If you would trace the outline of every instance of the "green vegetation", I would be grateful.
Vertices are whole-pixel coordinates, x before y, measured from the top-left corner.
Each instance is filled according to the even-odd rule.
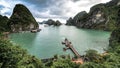
[[[118,16],[117,20],[116,29],[112,32],[110,40],[110,46],[111,48],[115,48],[116,49],[117,48],[118,50],[119,46],[118,48],[116,47],[120,45],[120,10],[119,9],[118,14],[117,18]]]
[[[58,60],[52,63],[54,64],[50,67],[53,68],[78,68],[80,66],[74,63],[72,63],[70,59],[60,59],[62,60]]]

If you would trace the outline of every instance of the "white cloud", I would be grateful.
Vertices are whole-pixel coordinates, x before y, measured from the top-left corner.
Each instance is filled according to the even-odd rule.
[[[20,3],[24,4],[28,4],[19,0],[12,0],[14,1],[8,0],[0,0],[0,5],[4,7],[0,10],[0,14],[3,15],[10,17],[10,16],[12,13],[13,9],[15,5]],[[8,13],[10,14],[5,14]]]
[[[65,23],[67,18],[68,19],[70,17],[74,17],[78,12],[85,11],[89,12],[90,9],[93,5],[101,3],[105,3],[111,0],[79,0],[75,2],[76,1],[70,0],[61,0],[57,1],[53,0],[54,1],[56,2],[54,4],[50,4],[50,6],[45,9],[49,10],[49,12],[45,12],[44,14],[44,12],[40,12],[40,15],[43,15],[47,17],[47,16],[51,18],[55,18],[55,16],[57,20],[60,16],[60,20],[62,17],[65,18],[64,21]],[[51,13],[53,14],[50,14]]]

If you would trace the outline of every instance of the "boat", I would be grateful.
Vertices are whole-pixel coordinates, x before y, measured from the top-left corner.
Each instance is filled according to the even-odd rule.
[[[35,29],[30,31],[32,32],[30,33],[34,33],[39,32],[42,30],[40,29]]]

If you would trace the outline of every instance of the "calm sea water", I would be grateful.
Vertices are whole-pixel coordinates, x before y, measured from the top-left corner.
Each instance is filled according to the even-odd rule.
[[[68,49],[65,53],[63,50],[63,47],[66,47],[60,43],[66,38],[71,41],[74,47],[79,53],[81,55],[85,54],[85,51],[91,49],[97,50],[99,53],[103,53],[104,51],[108,46],[109,42],[110,32],[101,31],[93,30],[83,29],[79,29],[73,26],[67,26],[63,25],[59,27],[49,26],[50,27],[45,27],[42,25],[39,27],[43,30],[37,33],[23,32],[25,33],[16,33],[10,34],[10,38],[13,43],[21,44],[20,45],[21,47],[27,49],[30,54],[34,55],[39,58],[45,58],[54,57],[52,56],[56,54],[61,55],[69,54],[72,55],[74,54],[69,50]]]

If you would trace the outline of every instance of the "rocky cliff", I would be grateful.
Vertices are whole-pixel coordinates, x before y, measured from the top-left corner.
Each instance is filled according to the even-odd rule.
[[[95,29],[110,30],[110,31],[115,29],[116,27],[115,28],[117,14],[118,10],[118,9],[120,6],[120,0],[113,0],[105,4],[98,4],[94,6],[91,8],[89,13],[83,12],[78,13],[73,19],[70,18],[67,22],[66,26],[67,25],[72,25],[82,28]]]
[[[110,41],[110,46],[113,48],[117,48],[115,47],[120,46],[120,10],[119,8],[117,21],[116,27],[118,27],[113,31],[111,35],[110,39],[109,43]]]
[[[8,19],[9,21],[8,17],[0,15],[0,32],[2,32],[9,31],[8,24]]]
[[[12,32],[27,31],[25,30],[37,29],[38,28],[38,24],[31,13],[28,8],[21,4],[17,4],[14,8],[14,9],[9,21],[9,27],[10,27]]]
[[[71,16],[67,21],[66,25],[73,25],[78,26],[75,24],[79,24],[79,20],[81,19],[85,19],[83,18],[88,14],[84,11],[80,12],[72,19]]]

